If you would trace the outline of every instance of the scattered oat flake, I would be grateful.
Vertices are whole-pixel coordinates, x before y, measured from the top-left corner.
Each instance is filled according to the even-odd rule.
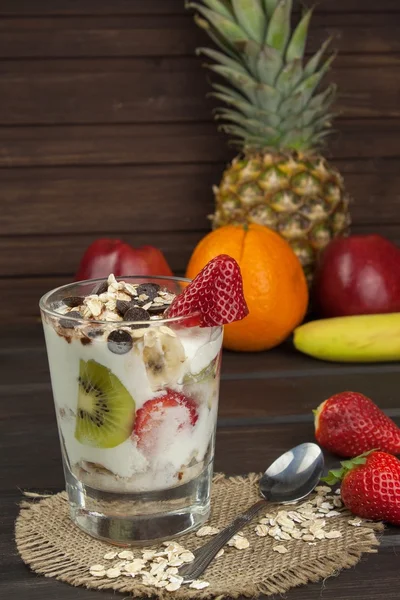
[[[155,551],[142,551],[142,559],[145,561],[151,560],[155,557],[156,553]]]
[[[294,528],[295,526],[292,520],[285,515],[278,515],[277,520],[278,525],[282,526],[280,527]]]
[[[260,524],[255,527],[255,531],[256,535],[260,537],[264,537],[267,536],[268,532],[268,528],[267,526],[263,524]]]
[[[329,532],[325,532],[325,537],[328,539],[333,539],[342,537],[342,533],[340,531],[336,530],[333,530]]]
[[[111,551],[107,553],[106,553],[103,558],[107,560],[113,560],[119,554],[115,551]]]
[[[358,527],[362,525],[362,521],[361,519],[357,517],[357,518],[347,520],[350,525]]]
[[[234,546],[235,548],[240,550],[241,549],[245,549],[249,548],[250,544],[247,538],[241,537],[240,537],[235,541]]]
[[[297,539],[301,539],[302,535],[302,532],[300,530],[296,529],[294,530],[292,530],[290,535],[291,535],[292,538]]]
[[[184,561],[180,558],[176,557],[171,559],[170,558],[169,565],[174,567],[178,567],[184,564]]]
[[[315,489],[316,492],[319,493],[324,494],[329,493],[331,492],[331,488],[327,486],[317,486]]]
[[[302,540],[311,542],[315,540],[315,536],[310,534],[306,534],[302,536]]]
[[[325,514],[325,516],[328,518],[332,518],[333,517],[340,516],[341,513],[337,511],[333,510],[332,510]]]
[[[106,569],[105,568],[103,565],[99,564],[95,564],[95,565],[90,566],[90,571],[94,571],[94,572],[98,571],[102,571]]]
[[[121,573],[120,569],[116,568],[111,568],[106,571],[106,577],[111,579],[119,577],[121,574]]]
[[[151,586],[156,584],[158,580],[157,579],[157,578],[147,573],[144,573],[142,579],[142,583],[147,586]]]
[[[126,558],[129,560],[133,560],[133,552],[132,552],[129,550],[124,550],[118,554],[118,558]]]
[[[341,488],[337,488],[339,489],[336,489],[334,493],[338,495],[342,494],[341,493]]]
[[[209,526],[203,526],[205,527],[201,527],[196,533],[197,538],[198,537],[202,537],[215,535],[219,533],[220,529],[215,527]]]
[[[190,563],[194,561],[195,557],[193,553],[189,551],[184,551],[186,552],[182,552],[179,556],[179,559],[186,563]]]
[[[303,519],[299,513],[295,511],[289,511],[287,516],[295,522],[300,523],[304,520]]]
[[[336,496],[336,497],[333,498],[333,501],[334,507],[339,508],[340,508],[344,505],[343,504],[340,498]]]
[[[106,571],[104,570],[100,571],[90,571],[90,574],[94,577],[104,577],[106,575]]]
[[[178,574],[178,568],[176,567],[168,567],[165,572],[168,575],[174,575]]]
[[[134,576],[134,575],[138,574],[138,572],[142,569],[137,569],[134,563],[128,563],[126,566],[125,564],[124,571],[127,573]]]
[[[217,558],[221,557],[224,553],[225,552],[223,548],[221,548],[216,555],[215,558]]]
[[[209,582],[200,580],[194,580],[189,586],[189,588],[200,590],[205,588],[209,586],[210,585]]]
[[[280,532],[281,531],[279,526],[275,525],[275,526],[270,528],[268,532],[268,534],[272,537],[273,537],[279,534]]]
[[[177,590],[181,587],[181,583],[177,582],[171,582],[164,588],[168,591],[172,592]]]
[[[273,551],[277,552],[281,554],[284,554],[288,552],[288,549],[283,545],[277,545],[272,547]]]

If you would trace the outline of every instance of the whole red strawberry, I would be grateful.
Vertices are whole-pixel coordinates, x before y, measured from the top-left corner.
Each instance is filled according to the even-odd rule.
[[[240,268],[237,262],[230,256],[221,254],[210,261],[177,298],[173,302],[167,312],[167,317],[173,317],[189,315],[196,312],[200,312],[200,324],[204,327],[222,325],[243,319],[249,313],[243,293],[243,286]]]
[[[349,461],[342,461],[342,469],[332,472],[323,480],[332,485],[341,479],[341,497],[346,508],[359,517],[374,520],[382,520],[395,525],[400,525],[400,460],[388,453],[377,451],[372,451]]]
[[[347,457],[353,457],[370,450],[375,449],[395,454],[400,454],[400,428],[388,417],[368,398],[361,393],[353,392],[343,392],[333,396],[321,404],[315,412],[315,433],[318,443],[326,449],[340,456]]]

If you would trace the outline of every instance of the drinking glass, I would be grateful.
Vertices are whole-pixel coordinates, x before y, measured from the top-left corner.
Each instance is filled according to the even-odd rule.
[[[140,545],[168,539],[196,528],[205,522],[209,514],[219,390],[221,352],[223,327],[200,327],[198,316],[153,319],[141,322],[123,321],[108,315],[106,320],[94,320],[79,313],[61,314],[64,298],[86,297],[96,292],[103,280],[89,280],[70,284],[48,292],[39,300],[46,343],[71,519],[81,529],[93,536],[120,545]],[[185,279],[162,277],[117,277],[132,286],[147,283],[156,284],[165,292],[179,294],[188,283]]]

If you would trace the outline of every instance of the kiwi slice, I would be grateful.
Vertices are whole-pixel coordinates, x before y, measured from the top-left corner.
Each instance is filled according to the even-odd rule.
[[[80,360],[78,401],[75,433],[75,437],[81,444],[99,448],[112,448],[122,443],[131,435],[135,419],[135,403],[133,398],[117,377],[107,368],[93,360],[86,361]]]

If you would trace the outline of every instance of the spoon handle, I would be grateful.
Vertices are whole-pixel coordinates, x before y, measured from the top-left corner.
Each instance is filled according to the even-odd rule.
[[[208,542],[199,548],[194,552],[195,558],[193,562],[184,566],[179,569],[179,575],[184,577],[184,583],[188,583],[198,578],[204,571],[211,562],[218,552],[240,529],[251,521],[254,517],[266,504],[266,500],[260,500],[240,515],[228,526],[215,536]]]

